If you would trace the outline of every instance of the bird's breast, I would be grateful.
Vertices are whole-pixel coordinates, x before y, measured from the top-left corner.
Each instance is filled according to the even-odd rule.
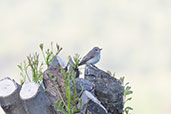
[[[92,58],[85,63],[87,64],[96,64],[100,59],[100,54],[98,54],[98,55]]]

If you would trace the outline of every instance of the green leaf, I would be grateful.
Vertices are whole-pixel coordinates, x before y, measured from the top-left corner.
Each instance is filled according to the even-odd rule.
[[[107,73],[111,75],[112,75],[112,72],[108,70],[107,69]]]
[[[124,85],[126,86],[130,83],[128,82]]]
[[[127,99],[127,101],[132,100],[132,97],[131,97]]]
[[[129,87],[128,85],[126,88],[127,91],[131,89],[130,85]]]
[[[122,83],[123,86],[124,83],[124,78],[126,77],[120,77],[120,79]]]
[[[62,102],[62,100],[58,102],[58,106],[61,106]]]
[[[115,71],[112,76],[113,77],[115,77],[116,73],[115,75]]]
[[[43,51],[43,44],[42,42],[39,46],[42,51]]]
[[[124,94],[125,96],[129,95],[133,93],[133,91],[125,91]]]
[[[125,110],[133,110],[133,108],[128,106],[128,107],[125,108]]]
[[[17,65],[18,69],[19,68],[22,72],[23,70],[21,65]]]

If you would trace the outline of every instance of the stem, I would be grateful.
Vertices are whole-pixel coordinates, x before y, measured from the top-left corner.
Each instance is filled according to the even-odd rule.
[[[30,83],[31,81],[31,80],[28,74],[27,70],[28,66],[24,66],[24,70],[27,77],[29,81]],[[26,65],[25,61],[24,64]]]
[[[70,90],[70,86],[69,84],[66,88],[66,90],[67,96],[66,94],[67,98],[68,109],[68,113],[71,114],[72,113],[71,110],[71,97]]]
[[[43,58],[46,63],[46,58],[43,50],[41,50],[43,57]]]
[[[60,98],[64,104],[65,108],[66,107],[66,103],[65,103],[63,98],[56,83],[54,79],[53,81],[51,74],[50,76],[55,86]]]

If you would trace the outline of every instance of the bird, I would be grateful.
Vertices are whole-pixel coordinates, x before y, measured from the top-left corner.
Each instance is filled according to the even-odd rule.
[[[89,64],[93,65],[97,63],[97,61],[98,63],[100,59],[100,55],[102,48],[96,47],[95,47],[86,54],[78,65],[79,66],[86,64],[87,65],[91,65]]]

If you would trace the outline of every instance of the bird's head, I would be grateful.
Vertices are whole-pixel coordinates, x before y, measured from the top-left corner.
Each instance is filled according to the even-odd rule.
[[[100,52],[102,49],[103,48],[95,47],[94,46],[93,51],[96,53],[100,53]]]

